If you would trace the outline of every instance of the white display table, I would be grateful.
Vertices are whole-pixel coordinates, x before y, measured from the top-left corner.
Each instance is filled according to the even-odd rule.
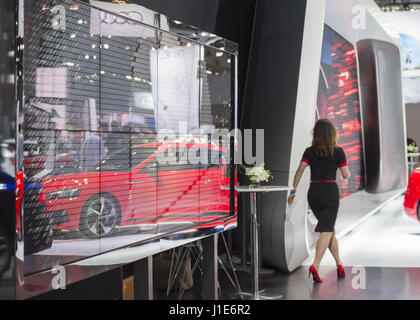
[[[253,289],[252,293],[242,292],[241,295],[252,296],[250,297],[257,300],[272,299],[279,299],[283,296],[279,295],[275,295],[271,296],[259,294],[265,290],[260,291],[259,288],[259,243],[258,228],[257,213],[257,203],[256,199],[257,193],[275,192],[288,191],[293,189],[292,187],[284,186],[277,186],[273,185],[267,186],[252,186],[238,186],[234,189],[239,193],[251,193],[250,199],[251,213],[251,257],[253,284]]]

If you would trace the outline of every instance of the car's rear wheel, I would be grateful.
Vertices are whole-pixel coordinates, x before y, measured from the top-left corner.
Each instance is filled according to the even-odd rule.
[[[103,193],[105,194],[97,194],[91,197],[86,203],[81,213],[79,229],[82,234],[88,238],[95,239],[109,235],[120,223],[121,213],[119,204],[116,198],[109,194]]]

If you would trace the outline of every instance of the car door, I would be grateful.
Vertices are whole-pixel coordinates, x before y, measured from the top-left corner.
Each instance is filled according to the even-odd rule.
[[[153,156],[145,161],[144,165],[139,168],[136,168],[131,174],[129,178],[130,190],[130,200],[132,204],[132,213],[128,220],[128,224],[135,224],[143,227],[143,230],[147,230],[151,233],[156,233],[157,225],[157,200],[158,182],[157,173],[156,158]]]
[[[222,185],[224,185],[225,176],[223,174],[223,167],[221,164],[222,153],[218,147],[204,146],[200,148],[201,152],[200,171],[201,176],[200,187],[200,223],[205,223],[225,215],[229,214],[229,198],[225,196],[229,191],[222,190]]]
[[[151,173],[142,169],[150,158],[156,153],[156,148],[126,148],[112,154],[102,162],[101,179],[101,196],[108,198],[113,202],[120,213],[120,220],[118,224],[118,231],[114,232],[115,235],[142,233],[152,234],[156,234],[156,180]],[[137,228],[140,224],[143,228]],[[108,248],[112,244],[107,244]]]
[[[173,155],[166,158],[169,162],[163,163],[158,160],[158,178],[159,182],[158,191],[158,218],[159,232],[164,232],[180,230],[191,227],[199,223],[199,217],[200,213],[199,206],[199,198],[200,178],[199,163],[191,163],[188,158],[189,145],[174,144],[161,152],[167,152]]]

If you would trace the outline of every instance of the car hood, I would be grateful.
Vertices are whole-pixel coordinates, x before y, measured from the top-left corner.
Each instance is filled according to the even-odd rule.
[[[55,176],[48,177],[43,179],[42,181],[45,193],[48,193],[54,191],[65,189],[81,188],[94,185],[94,184],[98,184],[100,175],[99,172],[80,172],[76,173],[73,173]]]
[[[46,193],[48,193],[59,190],[79,188],[99,188],[100,177],[112,174],[118,174],[121,179],[125,179],[124,175],[125,176],[129,174],[124,172],[111,172],[104,171],[100,172],[82,172],[72,173],[54,176],[48,177],[42,180],[44,191]]]

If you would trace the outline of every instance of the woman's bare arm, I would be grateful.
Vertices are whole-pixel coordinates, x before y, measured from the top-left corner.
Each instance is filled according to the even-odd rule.
[[[304,172],[304,171],[308,165],[306,162],[302,161],[301,161],[299,166],[295,174],[293,184],[293,188],[296,190],[303,174]]]
[[[297,187],[305,170],[308,165],[306,162],[302,161],[301,161],[299,166],[295,174],[293,184],[293,188],[295,191]],[[289,205],[292,204],[295,197],[294,191],[289,195],[288,200]]]
[[[344,166],[340,168],[342,175],[344,179],[349,179],[351,175],[349,169],[350,168],[346,165],[347,166]]]

